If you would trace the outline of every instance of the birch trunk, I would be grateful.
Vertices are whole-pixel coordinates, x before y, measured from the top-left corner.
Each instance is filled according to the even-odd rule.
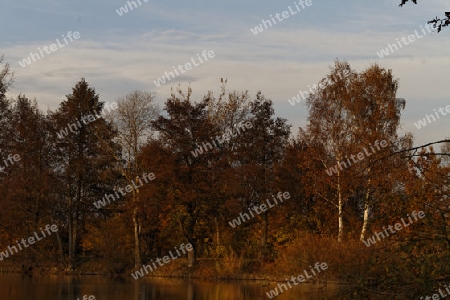
[[[369,218],[370,207],[368,201],[369,203],[370,189],[370,185],[371,181],[369,178],[368,183],[368,185],[366,194],[364,200],[364,209],[363,224],[360,237],[360,241],[362,241],[364,240],[366,231],[367,231]],[[370,168],[369,171],[370,173]]]
[[[342,242],[342,240],[344,232],[343,213],[343,203],[341,187],[340,180],[341,178],[339,169],[338,167],[337,180],[337,184],[338,202],[338,227],[339,225],[338,234],[338,242]],[[338,159],[338,166],[340,161]]]

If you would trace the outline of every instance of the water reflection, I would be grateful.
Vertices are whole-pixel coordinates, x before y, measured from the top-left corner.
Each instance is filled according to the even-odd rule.
[[[100,276],[56,276],[50,275],[45,277],[33,276],[23,276],[15,274],[2,275],[0,277],[0,300],[74,300],[81,299],[85,295],[94,295],[96,299],[121,300],[125,299],[136,300],[178,300],[182,299],[193,300],[254,300],[269,299],[265,293],[275,286],[274,284],[262,286],[261,282],[233,281],[209,282],[205,281],[174,279],[147,279],[135,280],[131,278],[119,280]],[[311,300],[326,299],[336,299],[335,295],[337,290],[337,286],[299,285],[281,294],[276,300],[299,299]]]

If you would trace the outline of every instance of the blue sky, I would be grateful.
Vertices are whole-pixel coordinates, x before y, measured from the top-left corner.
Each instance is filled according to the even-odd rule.
[[[401,133],[413,132],[417,145],[449,136],[450,114],[418,130],[413,124],[436,109],[450,105],[450,88],[448,72],[450,68],[450,31],[429,34],[382,59],[376,53],[398,38],[412,34],[432,18],[450,10],[450,3],[446,0],[419,1],[419,5],[410,4],[399,9],[397,0],[362,1],[358,0],[336,1],[312,1],[312,5],[256,35],[250,30],[272,15],[288,10],[288,6],[294,7],[294,0],[224,1],[191,0],[187,2],[170,0],[141,0],[140,6],[119,17],[115,10],[127,5],[127,1],[117,0],[62,1],[50,0],[3,0],[0,6],[0,23],[3,27],[0,49],[16,74],[16,80],[10,96],[24,93],[31,98],[36,97],[42,109],[55,109],[82,76],[97,90],[102,101],[111,102],[135,89],[157,92],[158,101],[162,104],[170,94],[170,88],[180,84],[185,89],[190,81],[195,95],[199,100],[209,90],[218,91],[220,77],[228,78],[228,90],[248,90],[253,94],[260,90],[275,103],[276,115],[287,118],[296,135],[297,127],[306,125],[307,111],[302,103],[291,106],[287,101],[325,76],[336,58],[347,61],[360,72],[377,61],[385,69],[391,69],[400,82],[398,97],[407,99],[406,108],[403,114]],[[153,82],[167,71],[172,71],[172,66],[189,62],[204,50],[214,50],[215,57],[158,88]],[[23,68],[17,63],[39,48],[51,44],[69,31],[79,31],[81,38]]]

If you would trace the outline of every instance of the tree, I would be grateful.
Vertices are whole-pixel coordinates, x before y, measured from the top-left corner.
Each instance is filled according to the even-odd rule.
[[[23,95],[19,95],[13,105],[12,112],[11,124],[15,133],[11,139],[11,147],[14,153],[20,155],[20,161],[17,163],[20,167],[14,175],[14,183],[22,186],[15,191],[18,203],[22,203],[21,208],[30,214],[26,218],[29,222],[23,223],[29,225],[29,229],[36,230],[42,218],[48,217],[45,210],[48,206],[46,200],[50,187],[52,170],[51,169],[51,149],[52,145],[49,138],[50,134],[47,120],[41,111],[38,109],[36,101],[31,101]],[[30,177],[30,173],[35,175]]]
[[[0,65],[4,64],[3,69],[0,72],[0,103],[5,100],[5,97],[6,93],[11,86],[13,82],[14,76],[14,72],[11,71],[10,66],[8,63],[4,63],[4,57],[3,54],[0,58]]]
[[[379,162],[380,158],[394,151],[393,145],[397,140],[397,131],[401,112],[405,104],[404,100],[395,98],[398,84],[390,72],[383,69],[376,65],[371,66],[362,73],[358,73],[351,69],[349,63],[336,61],[334,70],[319,83],[319,88],[307,98],[307,104],[310,109],[309,123],[306,132],[302,133],[303,139],[311,148],[316,149],[316,158],[322,161],[328,176],[324,172],[316,177],[322,179],[313,193],[335,206],[338,211],[338,240],[342,241],[344,230],[344,206],[350,199],[359,199],[357,203],[363,207],[363,224],[360,238],[363,239],[368,225],[370,208],[373,204],[377,189],[386,189],[389,182],[383,181],[382,171],[389,174],[389,168]],[[330,189],[335,191],[328,195],[323,192]],[[362,157],[355,160],[355,156],[362,152]],[[363,149],[373,149],[368,153],[363,153]],[[383,140],[385,144],[381,149],[379,145]],[[374,146],[378,144],[376,152]]]
[[[349,63],[336,61],[334,70],[325,78],[320,82],[317,90],[309,96],[306,103],[310,111],[307,129],[303,136],[303,140],[309,145],[313,145],[319,143],[323,148],[327,157],[321,159],[325,169],[336,162],[336,166],[345,165],[345,155],[352,152],[352,147],[355,142],[355,137],[352,133],[352,128],[354,128],[353,117],[348,110],[348,106],[354,97],[353,90],[350,88],[357,77],[357,73],[351,69]],[[337,198],[337,204],[333,203],[335,199],[330,199],[322,193],[320,189],[316,189],[315,193],[322,196],[320,197],[338,208],[338,240],[342,242],[344,231],[344,205],[350,196],[347,187],[349,183],[347,178],[342,175],[344,169],[337,167],[336,175],[327,180],[325,176],[324,182],[329,182],[329,186],[335,190],[335,194]]]
[[[202,235],[198,229],[200,220],[204,218],[210,205],[211,181],[209,174],[209,161],[219,150],[213,146],[212,139],[219,133],[211,122],[207,111],[208,103],[207,97],[198,103],[192,103],[191,98],[192,90],[188,87],[188,92],[184,93],[179,89],[171,94],[165,104],[166,116],[162,115],[153,123],[161,143],[162,147],[173,154],[171,161],[175,164],[169,168],[175,170],[168,189],[167,199],[171,202],[173,214],[172,218],[177,220],[184,235],[188,241],[193,246],[193,250],[188,252],[188,259],[190,267],[194,265],[198,248],[198,237]],[[205,145],[210,144],[204,153],[195,152],[199,146]]]
[[[349,111],[353,117],[355,135],[358,141],[360,147],[369,147],[369,145],[374,145],[378,142],[386,141],[389,147],[382,149],[377,149],[376,153],[372,154],[361,161],[356,167],[364,177],[365,185],[365,191],[362,203],[364,207],[363,222],[360,238],[361,242],[363,240],[368,227],[370,208],[375,203],[373,198],[376,194],[377,190],[385,190],[387,185],[391,185],[392,190],[396,184],[392,179],[385,183],[386,176],[382,176],[382,174],[389,174],[394,171],[392,161],[386,161],[380,162],[379,158],[391,153],[395,150],[394,144],[397,142],[398,138],[397,132],[399,128],[401,113],[405,106],[405,100],[396,98],[396,94],[398,87],[398,80],[393,77],[391,70],[385,70],[374,64],[363,72],[358,75],[358,79],[355,83],[355,92],[357,96],[352,102],[349,107]],[[379,197],[383,196],[378,194]]]
[[[231,215],[227,215],[226,205],[228,201],[236,201],[233,195],[236,191],[237,185],[233,179],[239,162],[239,151],[237,145],[241,145],[240,141],[246,133],[235,134],[235,128],[242,128],[247,121],[251,121],[251,100],[248,91],[242,92],[234,91],[229,93],[226,89],[226,80],[221,79],[220,93],[217,98],[211,90],[206,96],[208,103],[208,114],[210,122],[216,127],[221,136],[228,133],[229,137],[227,142],[220,145],[220,151],[216,151],[209,159],[208,169],[210,178],[211,200],[215,205],[210,206],[209,216],[211,216],[208,222],[213,225],[214,229],[210,234],[215,237],[215,251],[216,257],[224,254],[226,250],[225,243],[222,242],[221,231],[222,224],[227,224],[225,217],[231,218]]]
[[[257,92],[255,99],[250,104],[250,113],[248,121],[252,123],[252,128],[242,133],[233,145],[236,149],[232,154],[235,161],[239,163],[235,171],[235,180],[240,183],[240,190],[242,202],[241,205],[242,209],[250,208],[260,204],[264,204],[266,199],[272,199],[270,196],[277,193],[276,174],[275,170],[282,162],[290,133],[290,126],[286,124],[286,119],[274,117],[273,102],[265,97],[261,92]],[[263,259],[272,259],[274,254],[272,250],[270,231],[269,216],[273,213],[266,210],[261,215],[262,229],[256,234],[260,237],[261,253]]]
[[[114,125],[118,132],[118,141],[122,148],[122,155],[120,160],[124,159],[124,165],[120,164],[121,172],[128,182],[134,181],[139,188],[139,178],[144,172],[139,156],[142,146],[151,135],[151,122],[155,120],[159,114],[159,109],[155,102],[155,95],[146,92],[135,91],[117,100],[118,109],[111,113]],[[134,229],[134,246],[135,268],[141,267],[141,244],[140,240],[141,226],[139,218],[139,204],[140,200],[139,193],[139,189],[133,185],[132,198],[133,219]]]
[[[57,183],[53,170],[53,145],[51,141],[51,130],[48,119],[44,115],[38,108],[36,100],[32,101],[27,98],[23,95],[19,95],[13,103],[11,114],[9,121],[12,127],[14,133],[9,140],[10,151],[15,155],[19,155],[20,160],[13,165],[9,173],[8,184],[11,188],[7,198],[14,202],[13,210],[18,213],[14,218],[10,217],[20,222],[17,228],[22,228],[26,234],[30,235],[34,232],[38,232],[39,227],[48,224],[53,224],[52,219],[52,208],[53,204],[51,195],[53,192],[53,188]],[[45,244],[41,243],[32,250],[44,249]],[[53,238],[45,242],[49,244]]]
[[[80,235],[85,231],[84,226],[90,214],[93,214],[92,202],[103,197],[104,192],[108,190],[114,177],[115,160],[109,153],[104,141],[107,141],[109,148],[116,148],[113,141],[115,133],[112,127],[101,115],[104,103],[99,101],[99,96],[89,85],[83,77],[72,89],[72,94],[66,96],[67,100],[63,101],[57,111],[50,114],[54,130],[54,146],[56,150],[56,158],[58,165],[56,169],[60,182],[59,197],[62,201],[61,205],[57,205],[63,210],[59,219],[60,228],[67,228],[68,242],[68,257],[67,270],[74,270],[81,239]]]
[[[6,157],[9,154],[7,149],[10,142],[10,138],[12,134],[12,130],[11,125],[9,121],[11,117],[11,105],[10,101],[6,97],[6,93],[12,84],[13,80],[13,72],[11,72],[9,64],[5,63],[0,73],[0,129],[0,158]],[[0,65],[2,65],[4,60],[3,54],[0,58]]]

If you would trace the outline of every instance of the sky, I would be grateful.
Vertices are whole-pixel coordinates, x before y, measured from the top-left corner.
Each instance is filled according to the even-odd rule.
[[[259,91],[274,102],[276,115],[287,119],[295,136],[299,127],[307,124],[308,112],[303,100],[292,106],[288,100],[317,83],[328,74],[336,59],[348,61],[358,73],[375,63],[386,69],[390,69],[399,81],[397,97],[406,99],[406,107],[402,114],[400,135],[410,131],[414,136],[416,146],[450,137],[450,114],[439,118],[418,129],[414,124],[439,109],[450,104],[450,32],[445,28],[441,33],[421,31],[427,21],[450,10],[450,2],[446,0],[428,0],[398,8],[399,0],[360,1],[311,0],[310,5],[304,4],[304,8],[295,0],[224,1],[206,0],[177,1],[171,0],[134,0],[137,6],[122,0],[38,0],[2,0],[0,7],[0,24],[3,28],[0,40],[0,52],[15,73],[14,85],[8,95],[14,97],[22,92],[29,98],[36,98],[42,111],[55,110],[82,77],[94,88],[103,102],[112,102],[135,90],[154,92],[162,108],[172,89],[180,85],[183,91],[192,86],[194,99],[201,100],[208,91],[219,92],[220,78],[228,78],[227,90],[247,91],[254,95]],[[158,87],[154,82],[175,66],[184,65],[193,61],[198,64]],[[376,53],[416,31],[421,37],[397,49],[381,59]],[[277,22],[255,35],[252,30],[264,20],[270,20],[271,14]],[[200,63],[198,57],[205,50],[214,52],[214,57]],[[34,61],[29,57],[31,52],[39,54],[39,47],[44,55]],[[286,11],[286,18],[279,21],[274,15]],[[79,32],[78,39],[68,39],[69,33]],[[30,64],[20,64],[28,57]],[[57,44],[54,51],[48,49],[53,44]],[[119,9],[125,6],[128,12]]]

